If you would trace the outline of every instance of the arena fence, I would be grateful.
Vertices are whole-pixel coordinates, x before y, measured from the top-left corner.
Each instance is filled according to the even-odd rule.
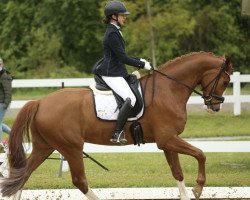
[[[225,153],[234,152],[239,152],[237,153],[244,152],[250,152],[250,141],[193,141],[187,140],[189,143],[205,152]],[[142,145],[139,147],[135,145],[115,146],[100,145],[88,143],[84,143],[84,151],[88,153],[146,153],[157,152],[161,152],[163,151],[158,149],[156,144],[154,143],[149,143]],[[25,144],[25,148],[28,154],[32,151],[32,145],[28,143]]]

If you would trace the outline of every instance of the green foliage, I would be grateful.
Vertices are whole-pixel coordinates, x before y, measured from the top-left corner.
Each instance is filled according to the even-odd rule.
[[[216,4],[208,4],[198,10],[195,14],[197,24],[194,30],[194,34],[187,38],[184,38],[184,42],[182,44],[188,47],[187,50],[193,50],[198,51],[200,50],[211,51],[219,55],[226,55],[231,56],[233,61],[240,61],[246,59],[246,54],[241,50],[242,46],[244,47],[245,36],[240,28],[236,22],[236,18],[233,14],[231,10],[230,4],[220,4],[220,7]],[[234,69],[239,70],[238,64]],[[244,44],[240,47],[239,44]],[[239,14],[240,12],[239,8],[238,10]],[[244,63],[243,61],[239,63]]]
[[[195,24],[195,22],[190,15],[190,14],[181,3],[174,2],[167,4],[162,4],[161,2],[157,2],[152,4],[152,19],[156,50],[157,63],[163,63],[170,59],[180,55],[178,51],[180,44],[180,38],[186,36],[190,35]],[[145,10],[141,9],[141,14],[139,18],[133,23],[128,25],[126,31],[130,36],[129,40],[128,51],[136,51],[142,57],[150,58],[150,46],[150,29],[146,11],[145,4],[144,6]],[[143,4],[139,7],[142,8]]]
[[[39,76],[50,77],[51,70],[60,69],[66,66],[74,66],[71,71],[74,72],[74,70],[90,72],[90,68],[99,56],[101,51],[100,47],[100,41],[96,36],[100,30],[99,15],[99,0],[86,0],[82,1],[76,0],[72,0],[58,1],[54,0],[32,1],[28,0],[22,1],[11,0],[1,4],[3,19],[0,23],[3,30],[0,34],[0,53],[2,57],[6,59],[10,70],[17,77],[32,76],[35,72],[39,71]],[[71,78],[77,74],[72,73]]]
[[[4,58],[9,69],[17,78],[35,77],[39,78],[58,77],[81,77],[83,72],[90,73],[92,65],[103,55],[102,40],[105,28],[101,21],[106,0],[66,0],[62,1],[52,0],[0,0],[0,24],[1,28],[0,37],[0,57]],[[250,33],[250,18],[246,16],[241,16],[241,0],[229,1],[205,0],[187,0],[183,1],[167,0],[123,0],[131,14],[127,18],[123,31],[128,55],[150,59],[151,55],[150,36],[150,25],[147,10],[147,3],[150,3],[152,28],[154,34],[156,57],[158,65],[176,57],[194,51],[210,51],[216,54],[231,56],[234,65],[234,69],[243,73],[250,73],[250,47],[249,43]]]

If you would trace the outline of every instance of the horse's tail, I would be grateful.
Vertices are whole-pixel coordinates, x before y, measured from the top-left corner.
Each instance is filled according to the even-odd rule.
[[[9,139],[9,153],[8,157],[9,161],[9,176],[1,181],[1,192],[3,196],[10,196],[14,194],[23,187],[26,181],[25,173],[27,165],[27,161],[23,145],[23,141],[26,135],[27,139],[27,142],[30,142],[29,129],[32,121],[38,109],[39,101],[30,101],[22,108],[18,114],[12,127]]]

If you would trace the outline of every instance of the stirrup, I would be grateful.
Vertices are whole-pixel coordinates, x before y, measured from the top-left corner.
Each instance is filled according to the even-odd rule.
[[[122,130],[123,131],[118,131],[113,134],[110,140],[111,142],[115,143],[126,144],[127,143],[127,139],[126,141],[124,134],[124,131]]]

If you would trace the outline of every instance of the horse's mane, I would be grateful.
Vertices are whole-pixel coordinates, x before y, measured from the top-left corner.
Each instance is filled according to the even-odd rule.
[[[174,63],[176,63],[181,61],[187,58],[198,55],[204,54],[212,56],[217,58],[221,58],[221,59],[225,57],[217,56],[215,54],[211,52],[198,51],[200,52],[193,52],[183,55],[180,56],[168,61],[165,63],[160,65],[158,68],[164,68]]]
[[[207,55],[212,57],[221,59],[225,59],[225,56],[218,56],[211,52],[200,51],[198,52],[191,52],[180,56],[168,61],[165,63],[158,66],[158,69],[163,69],[169,67],[169,66],[180,62],[188,58],[199,55]],[[151,74],[145,74],[140,78],[146,77]]]

